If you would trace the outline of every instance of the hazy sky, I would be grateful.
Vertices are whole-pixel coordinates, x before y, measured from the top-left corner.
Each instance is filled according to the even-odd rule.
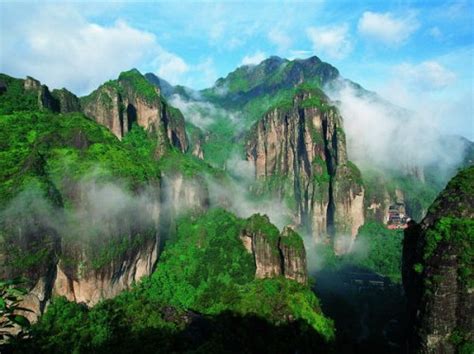
[[[376,91],[398,104],[408,106],[422,96],[431,104],[438,102],[452,102],[454,111],[449,109],[452,131],[473,138],[474,2],[469,0],[449,1],[319,1],[301,2],[297,1],[195,2],[183,1],[169,2],[24,2],[0,0],[0,71],[17,77],[34,76],[55,89],[63,86],[80,95],[88,93],[102,82],[116,77],[122,71],[135,67],[144,72],[153,72],[175,84],[180,83],[197,89],[211,86],[215,80],[243,64],[254,64],[273,54],[288,58],[303,58],[315,55],[337,67],[343,76],[359,83],[367,89]]]

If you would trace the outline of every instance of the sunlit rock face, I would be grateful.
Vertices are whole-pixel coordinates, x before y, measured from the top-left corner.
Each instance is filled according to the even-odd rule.
[[[144,276],[151,274],[157,260],[159,239],[148,241],[136,250],[129,250],[127,256],[121,260],[108,263],[99,269],[86,269],[87,258],[81,258],[76,267],[72,267],[65,262],[60,260],[50,265],[49,271],[43,274],[38,274],[38,278],[20,306],[32,310],[23,314],[33,322],[43,314],[52,296],[64,296],[69,300],[84,304],[90,307],[95,305],[102,300],[114,297],[123,291],[130,288],[132,284]]]
[[[23,285],[29,292],[22,303],[22,307],[30,309],[25,315],[34,322],[45,310],[52,296],[64,296],[68,299],[89,306],[93,306],[102,300],[114,297],[144,276],[151,274],[157,261],[160,248],[160,226],[162,214],[160,186],[157,181],[142,193],[129,193],[114,185],[86,184],[80,187],[76,187],[75,198],[69,198],[70,207],[66,211],[61,204],[52,206],[42,193],[32,195],[33,199],[20,195],[25,200],[20,204],[12,204],[1,215],[2,234],[8,241],[2,240],[0,277],[10,279],[21,276],[27,279]],[[28,214],[24,213],[25,204],[30,207]]]
[[[89,95],[80,99],[84,113],[109,129],[121,140],[130,130],[134,123],[142,127],[148,132],[154,135],[158,142],[157,155],[161,157],[169,143],[184,153],[188,148],[188,140],[186,135],[183,116],[179,111],[169,106],[161,96],[160,90],[151,84],[136,70],[122,73],[117,80],[107,82]]]
[[[258,278],[268,278],[280,276],[295,280],[301,283],[306,284],[308,278],[307,274],[306,255],[303,242],[300,236],[289,227],[285,227],[281,233],[275,226],[271,224],[268,217],[256,214],[247,219],[246,224],[241,233],[240,237],[247,252],[252,253],[254,257],[256,268],[256,272],[255,276]]]
[[[342,119],[336,108],[332,107],[322,93],[310,91],[303,91],[294,96],[293,101],[290,105],[269,110],[253,128],[246,147],[248,160],[254,164],[257,179],[273,187],[273,192],[293,204],[299,225],[308,227],[316,241],[329,236],[340,234],[348,235],[352,241],[358,229],[364,222],[364,190],[359,170],[347,158],[345,136],[342,127]]]
[[[426,216],[419,225],[413,222],[405,230],[403,249],[403,264],[402,269],[403,283],[408,300],[410,335],[409,341],[410,353],[448,353],[469,352],[474,340],[474,279],[472,270],[474,239],[474,166],[461,171],[453,178],[431,206]]]

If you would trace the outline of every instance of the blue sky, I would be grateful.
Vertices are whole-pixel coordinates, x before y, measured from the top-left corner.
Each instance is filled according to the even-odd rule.
[[[0,6],[1,43],[0,71],[20,78],[30,74],[52,87],[65,87],[78,94],[86,94],[102,82],[116,77],[122,71],[134,67],[143,72],[153,72],[175,84],[179,83],[198,89],[211,86],[215,80],[243,64],[253,64],[271,55],[289,58],[302,58],[316,55],[337,67],[342,75],[398,103],[409,107],[421,98],[429,98],[429,103],[444,102],[456,106],[447,113],[453,116],[454,132],[467,130],[466,136],[473,137],[474,10],[473,0],[439,1],[301,1],[191,2],[187,1],[165,2],[16,2],[2,0]]]

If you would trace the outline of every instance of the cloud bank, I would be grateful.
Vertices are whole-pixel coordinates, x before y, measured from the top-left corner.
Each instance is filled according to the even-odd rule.
[[[413,14],[408,14],[408,16],[398,17],[389,12],[385,13],[378,13],[369,11],[365,11],[359,20],[358,25],[358,32],[365,37],[382,43],[387,45],[398,46],[406,42],[413,33],[419,28],[419,24],[416,18]]]
[[[412,97],[419,100],[417,105],[408,105],[409,109],[401,108],[370,94],[364,94],[347,82],[336,89],[327,91],[331,98],[338,101],[338,105],[344,120],[344,126],[347,137],[349,158],[362,166],[369,165],[395,171],[404,171],[415,166],[420,167],[435,165],[439,167],[440,174],[447,171],[459,162],[463,155],[464,143],[457,138],[447,139],[443,125],[450,124],[446,122],[446,114],[451,108],[448,103],[440,102],[436,105],[431,105],[419,96]]]
[[[352,50],[352,45],[349,35],[348,24],[344,24],[339,26],[325,27],[309,27],[307,30],[308,37],[312,43],[313,49],[316,54],[320,52],[324,53],[333,59],[341,59],[347,56]]]

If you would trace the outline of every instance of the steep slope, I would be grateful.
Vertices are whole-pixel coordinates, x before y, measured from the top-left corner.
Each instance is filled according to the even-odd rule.
[[[127,72],[122,72],[117,80],[108,81],[86,97],[80,98],[84,113],[109,129],[121,140],[127,134],[135,123],[142,127],[149,133],[153,135],[158,142],[156,154],[160,156],[172,145],[184,153],[188,148],[188,141],[186,135],[183,116],[179,111],[168,105],[160,95],[160,91],[146,80],[137,70],[133,69]]]
[[[103,299],[115,296],[143,276],[151,273],[158,257],[162,235],[167,235],[177,213],[192,209],[202,211],[208,207],[209,197],[203,182],[203,175],[215,173],[209,166],[183,154],[180,149],[188,141],[183,131],[184,121],[179,112],[166,104],[137,71],[121,74],[121,80],[104,85],[116,88],[121,101],[126,93],[130,111],[132,103],[138,105],[137,124],[132,124],[120,141],[109,130],[80,113],[61,114],[83,108],[78,98],[65,89],[49,92],[48,88],[32,78],[16,79],[2,74],[0,98],[2,109],[0,113],[1,136],[0,208],[1,278],[26,276],[29,293],[23,304],[34,311],[26,315],[33,319],[42,313],[52,296],[64,296],[68,299],[91,306]],[[162,116],[141,114],[145,97],[143,92],[151,93],[152,105],[157,104],[152,114],[163,112]],[[85,98],[87,109],[95,110],[94,102]],[[169,133],[159,140],[156,128]],[[103,97],[103,87],[91,96]]]
[[[364,221],[363,199],[364,191],[359,171],[347,158],[344,133],[342,127],[342,120],[336,108],[332,106],[320,90],[304,85],[298,88],[291,100],[282,102],[268,111],[260,121],[253,127],[246,147],[247,159],[254,164],[256,177],[264,189],[269,189],[292,206],[296,214],[296,224],[308,228],[315,239],[324,239],[326,235],[349,235],[353,238]],[[345,251],[344,246],[335,245],[338,251]]]
[[[405,232],[403,251],[403,282],[408,300],[411,327],[410,350],[415,353],[470,353],[474,348],[474,272],[474,220],[474,166],[461,171],[453,178],[431,206],[426,216],[420,224],[412,223]]]
[[[131,353],[135,351],[148,352],[252,352],[311,353],[317,350],[327,353],[334,338],[333,322],[323,315],[316,297],[307,286],[281,276],[256,278],[256,265],[253,255],[247,252],[240,237],[243,229],[250,229],[263,235],[274,226],[263,216],[255,216],[247,220],[241,219],[221,209],[212,209],[205,214],[182,216],[177,221],[175,235],[166,245],[153,275],[132,289],[109,301],[103,302],[90,310],[60,298],[55,300],[33,330],[30,340],[14,349],[31,348],[40,353],[55,351]],[[302,244],[301,236],[295,234],[283,236],[298,241]],[[277,244],[272,244],[272,251],[277,250]]]
[[[295,280],[303,284],[307,284],[307,278],[306,255],[303,242],[299,235],[293,231],[290,227],[287,227],[280,233],[276,227],[271,224],[267,216],[263,216],[259,214],[255,214],[247,220],[247,223],[241,232],[240,237],[247,251],[252,254],[255,261],[256,272],[255,274],[257,278],[275,277],[281,275],[287,278]]]
[[[114,296],[144,275],[150,274],[156,261],[159,242],[158,226],[160,219],[160,172],[151,154],[132,148],[138,139],[119,142],[108,130],[80,114],[63,114],[22,112],[11,115],[1,115],[0,206],[1,277],[6,279],[24,275],[28,281],[27,286],[31,291],[23,305],[35,311],[31,316],[40,315],[52,295],[63,295],[72,300],[92,305],[101,299]]]

